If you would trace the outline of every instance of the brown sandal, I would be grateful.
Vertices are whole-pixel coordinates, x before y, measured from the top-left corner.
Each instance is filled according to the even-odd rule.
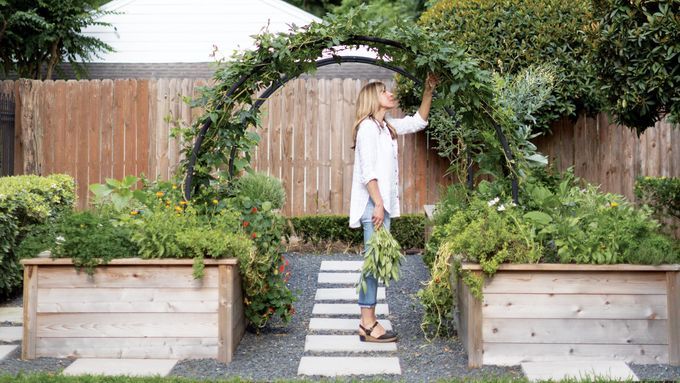
[[[371,333],[375,328],[378,324],[377,320],[370,328],[366,328],[359,324],[360,329],[364,331],[366,335],[359,335],[361,342],[387,343],[396,342],[398,339],[397,334],[390,331],[386,331],[386,333],[377,337],[371,336]]]

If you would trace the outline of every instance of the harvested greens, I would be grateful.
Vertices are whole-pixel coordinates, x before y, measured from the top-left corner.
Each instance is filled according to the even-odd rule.
[[[358,292],[360,288],[365,292],[367,288],[365,277],[371,275],[379,280],[384,282],[385,286],[389,286],[390,281],[399,279],[399,268],[404,257],[399,244],[388,231],[381,227],[376,230],[367,243],[367,249],[364,255],[364,261],[358,287]]]

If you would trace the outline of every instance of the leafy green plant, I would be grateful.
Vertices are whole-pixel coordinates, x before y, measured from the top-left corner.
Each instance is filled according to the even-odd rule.
[[[135,197],[140,198],[140,195],[144,194],[142,191],[138,190],[133,191],[132,188],[138,184],[139,178],[133,175],[129,175],[120,180],[107,178],[105,184],[90,184],[89,189],[94,195],[94,204],[101,205],[109,203],[117,210],[120,211],[124,209],[130,209],[130,205]]]
[[[248,195],[234,198],[234,204],[240,213],[241,224],[246,235],[255,243],[256,251],[247,259],[241,260],[240,265],[243,280],[244,290],[248,292],[245,302],[246,315],[250,321],[253,330],[258,331],[275,315],[279,316],[286,324],[294,313],[293,303],[296,299],[286,285],[290,274],[285,271],[286,260],[281,256],[285,221],[281,215],[273,211],[271,201],[252,201]]]
[[[658,221],[666,220],[670,221],[674,219],[679,221],[680,217],[680,178],[666,177],[646,177],[637,177],[634,191],[639,203],[649,206],[653,210],[653,215]],[[671,223],[669,226],[664,228],[670,233],[677,228]]]
[[[52,221],[56,219],[61,215],[73,209],[75,198],[75,184],[72,177],[65,175],[54,174],[46,177],[30,175],[0,178],[0,298],[10,295],[21,286],[23,277],[22,269],[16,251],[17,247],[33,226]]]
[[[254,173],[247,173],[240,177],[235,182],[235,193],[241,196],[248,197],[253,201],[257,200],[263,202],[267,201],[271,203],[273,209],[281,209],[285,203],[286,195],[285,191],[280,180],[262,173],[252,172]]]
[[[92,274],[96,266],[108,263],[111,259],[132,257],[136,256],[137,250],[135,243],[130,240],[131,229],[123,225],[115,225],[111,217],[94,212],[87,211],[67,213],[52,223],[47,223],[36,227],[20,245],[17,252],[20,258],[29,258],[36,257],[41,251],[50,251],[53,258],[70,257],[77,268],[85,270],[88,274]]]
[[[626,0],[594,0],[599,20],[597,25],[593,62],[597,62],[597,74],[608,102],[608,107],[617,122],[636,130],[639,135],[667,115],[669,120],[676,124],[680,123],[680,68],[677,63],[680,52],[680,18],[677,0],[630,1]]]
[[[367,276],[373,276],[379,281],[384,282],[385,286],[389,286],[390,281],[399,279],[399,270],[403,257],[399,243],[393,238],[389,231],[382,227],[377,229],[368,241],[366,250],[364,254],[364,261],[357,290],[361,289],[366,292],[367,286],[365,280]]]

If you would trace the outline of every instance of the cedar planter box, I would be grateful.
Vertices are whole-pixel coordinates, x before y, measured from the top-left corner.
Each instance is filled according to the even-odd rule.
[[[680,265],[643,266],[637,265],[503,264],[492,278],[487,278],[484,284],[482,301],[475,298],[460,280],[456,281],[458,306],[458,335],[468,353],[469,368],[484,365],[514,365],[531,361],[592,360],[612,359],[641,364],[669,363],[680,366]],[[481,268],[476,264],[463,264],[462,269],[481,274]]]
[[[243,335],[246,325],[237,259],[205,260],[205,276],[197,281],[192,276],[192,260],[177,259],[145,260],[132,258],[115,260],[108,264],[97,268],[93,276],[76,271],[70,259],[24,259],[24,329],[22,349],[22,359],[32,359],[37,357],[122,358],[214,358],[226,363],[231,361],[233,354]]]

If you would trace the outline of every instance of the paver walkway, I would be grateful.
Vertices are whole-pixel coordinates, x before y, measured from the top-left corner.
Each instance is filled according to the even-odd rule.
[[[361,342],[357,334],[359,322],[360,310],[357,304],[358,296],[356,289],[363,261],[322,261],[317,282],[321,287],[317,289],[313,308],[305,343],[305,354],[301,359],[298,369],[298,375],[323,376],[401,374],[400,362],[396,354],[398,343],[390,343],[382,344]],[[378,291],[379,303],[375,309],[381,323],[386,329],[391,330],[391,323],[383,318],[390,313],[387,304],[380,302],[386,299],[385,287],[380,287]],[[344,356],[348,353],[357,354],[370,353],[370,356]]]

